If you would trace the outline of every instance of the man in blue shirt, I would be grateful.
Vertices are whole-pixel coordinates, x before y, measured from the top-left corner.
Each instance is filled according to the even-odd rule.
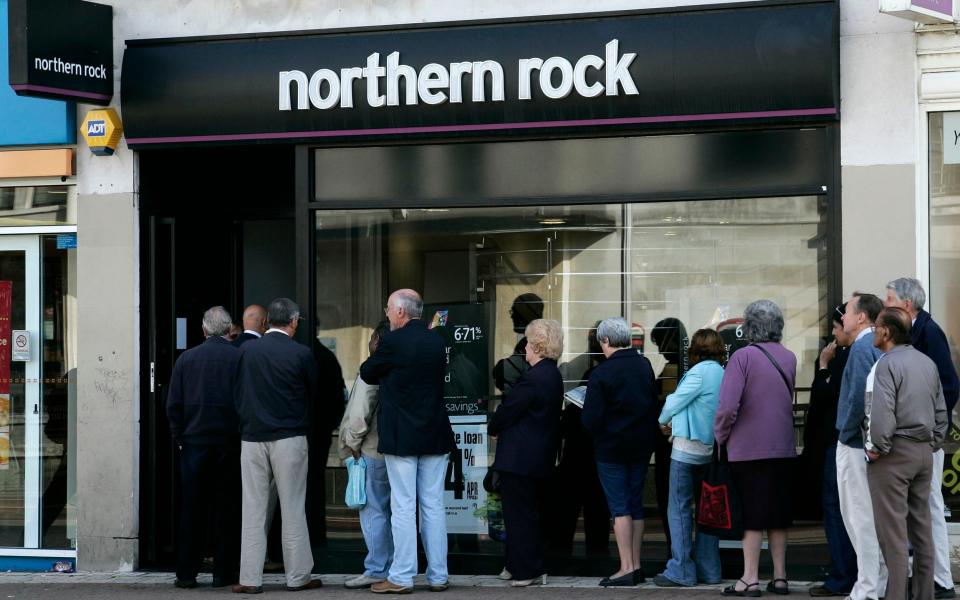
[[[884,304],[876,295],[855,293],[846,305],[843,321],[843,331],[848,340],[853,340],[843,373],[838,404],[836,427],[839,434],[836,454],[838,487],[841,512],[846,530],[857,556],[858,579],[850,593],[851,600],[876,600],[886,588],[886,570],[883,566],[874,522],[861,429],[861,424],[864,418],[864,399],[867,375],[883,353],[874,346],[873,325]]]

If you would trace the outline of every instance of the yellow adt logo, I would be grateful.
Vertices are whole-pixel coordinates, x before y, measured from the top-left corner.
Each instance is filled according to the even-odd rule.
[[[93,153],[100,156],[108,156],[113,154],[119,144],[123,131],[121,121],[115,110],[111,108],[92,110],[88,112],[81,125],[80,132]]]

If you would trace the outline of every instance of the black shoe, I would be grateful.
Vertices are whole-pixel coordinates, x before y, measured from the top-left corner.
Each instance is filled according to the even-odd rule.
[[[638,585],[646,582],[645,577],[642,568],[632,571],[633,581],[633,585]]]
[[[808,589],[809,595],[813,597],[847,596],[849,594],[835,591],[828,588],[824,585],[819,585],[817,586],[813,586]]]
[[[661,574],[653,576],[653,583],[658,587],[684,587],[678,583],[672,580]]]
[[[956,597],[956,593],[954,587],[945,587],[935,583],[935,591],[934,598],[937,600],[942,600],[951,599]]]
[[[636,585],[635,578],[638,571],[635,571],[615,578],[605,577],[598,584],[603,587],[632,587]]]
[[[197,588],[197,583],[196,579],[186,579],[182,580],[178,578],[174,580],[174,586],[177,588],[188,589]]]
[[[725,587],[722,591],[722,595],[727,596],[752,597],[760,597],[762,594],[759,588],[759,582],[748,583],[740,579],[738,582],[744,584],[745,588],[742,590],[736,590],[736,584]]]
[[[766,591],[779,595],[787,595],[790,593],[788,581],[785,579],[777,578],[770,581],[766,587]],[[777,582],[782,582],[784,586],[777,586]]]

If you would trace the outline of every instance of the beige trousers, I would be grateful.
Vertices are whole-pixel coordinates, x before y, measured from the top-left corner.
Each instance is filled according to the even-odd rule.
[[[306,486],[308,462],[308,444],[305,435],[268,442],[241,442],[241,474],[243,495],[240,573],[239,584],[249,586],[261,586],[263,566],[266,553],[267,539],[266,531],[268,507],[272,482],[275,482],[282,513],[282,553],[288,587],[304,586],[310,579],[314,565],[305,514]]]

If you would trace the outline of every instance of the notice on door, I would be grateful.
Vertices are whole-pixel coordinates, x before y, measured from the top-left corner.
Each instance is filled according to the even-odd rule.
[[[487,534],[487,527],[484,521],[475,515],[478,509],[486,504],[486,492],[482,485],[488,464],[488,450],[486,424],[454,424],[453,428],[457,449],[450,454],[445,482],[444,501],[447,529],[447,533],[480,534]]]
[[[444,339],[446,352],[446,364],[444,394],[447,412],[452,423],[481,423],[486,421],[486,398],[489,387],[489,356],[485,308],[483,304],[462,303],[456,304],[425,306],[423,314],[429,329],[438,333]]]

